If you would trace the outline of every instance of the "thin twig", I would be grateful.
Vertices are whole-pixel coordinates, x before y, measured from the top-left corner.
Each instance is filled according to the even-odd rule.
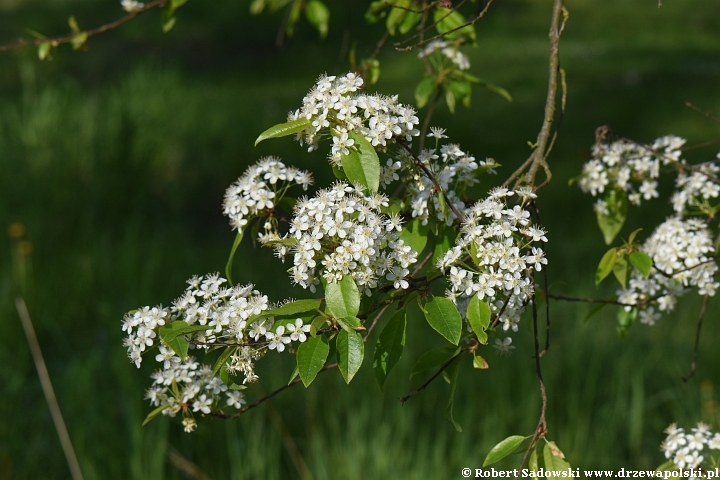
[[[670,293],[665,293],[654,296],[638,302],[634,304],[620,302],[616,300],[572,297],[551,294],[546,290],[546,297],[557,300],[586,303],[608,304],[629,307],[641,307],[652,301],[668,295]]]
[[[154,0],[140,8],[117,20],[86,31],[77,32],[51,37],[42,37],[31,40],[22,39],[12,44],[0,45],[0,51],[7,51],[29,46],[37,46],[47,42],[54,47],[64,43],[71,43],[79,35],[85,33],[87,38],[112,30],[140,15],[156,7],[164,7],[168,0]]]
[[[367,329],[366,334],[363,339],[363,342],[366,343],[370,336],[370,335],[375,328],[379,321],[382,316],[390,306],[392,304],[388,304],[383,307],[378,314],[376,314],[371,323],[370,327]]]
[[[693,355],[693,359],[691,365],[691,371],[681,379],[686,382],[693,377],[696,371],[696,365],[699,347],[700,338],[703,321],[705,315],[708,302],[709,298],[709,295],[705,295],[703,301],[699,315],[697,327],[696,331],[696,335]]]
[[[412,397],[416,395],[426,388],[444,371],[456,360],[457,360],[464,350],[462,350],[444,363],[434,375],[419,387],[411,392],[405,396],[404,396],[397,399],[403,404]]]
[[[713,116],[710,112],[706,112],[702,110],[689,101],[685,101],[685,105],[701,114],[707,118],[715,122],[720,124],[720,119],[717,119],[719,118]]]
[[[549,154],[548,143],[551,137],[551,131],[555,114],[557,99],[559,64],[559,41],[564,24],[562,20],[564,11],[563,0],[554,0],[552,19],[549,35],[550,41],[550,52],[548,84],[543,124],[538,135],[534,150],[530,156],[502,185],[506,187],[516,180],[520,184],[520,176],[525,172],[524,184],[534,186],[537,172],[542,167],[547,175],[550,171],[546,161]]]
[[[44,394],[68,464],[73,480],[82,480],[83,478],[77,458],[58,403],[52,385],[42,353],[27,307],[23,298],[19,296],[15,300],[15,304],[30,347],[31,352]]]

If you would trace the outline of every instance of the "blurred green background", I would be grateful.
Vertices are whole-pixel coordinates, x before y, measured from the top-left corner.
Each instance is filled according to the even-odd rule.
[[[457,434],[443,416],[448,386],[440,380],[402,407],[396,399],[424,380],[407,378],[414,362],[424,350],[444,343],[416,314],[409,319],[408,348],[382,393],[366,367],[348,387],[337,372],[323,373],[307,391],[297,386],[233,422],[204,418],[195,434],[184,434],[178,422],[158,421],[139,427],[150,408],[143,399],[152,361],[138,371],[126,358],[119,324],[124,312],[142,305],[170,304],[191,275],[222,270],[234,237],[220,209],[224,189],[259,157],[272,154],[315,173],[318,188],[331,182],[322,153],[307,154],[286,138],[252,147],[257,134],[297,107],[319,73],[344,73],[348,67],[339,54],[345,28],[358,43],[359,56],[369,55],[383,27],[364,25],[362,2],[329,2],[335,22],[325,42],[305,23],[281,49],[274,44],[282,13],[249,16],[247,2],[191,2],[179,10],[177,26],[167,34],[160,33],[158,12],[148,13],[113,32],[91,39],[87,53],[60,47],[49,62],[39,62],[33,48],[0,54],[0,227],[20,221],[26,228],[23,257],[7,234],[0,236],[0,376],[0,479],[61,479],[70,477],[13,302],[20,262],[27,267],[26,298],[57,395],[86,479],[232,478],[273,479],[459,478],[462,467],[477,468],[493,444],[510,434],[530,434],[536,425],[540,402],[531,354],[532,334],[526,320],[514,356],[499,358],[486,349],[490,370],[476,371],[464,364],[454,412],[465,432]],[[555,177],[540,198],[542,220],[548,230],[549,280],[555,293],[580,296],[611,296],[615,287],[594,288],[593,273],[604,247],[588,197],[567,184],[588,158],[596,127],[608,124],[619,134],[644,142],[671,133],[687,137],[690,145],[720,138],[720,127],[684,105],[686,100],[718,115],[720,108],[720,6],[716,0],[665,0],[661,9],[654,0],[566,0],[570,18],[560,48],[568,85],[567,108],[551,160]],[[674,420],[687,428],[702,419],[720,430],[717,301],[711,301],[700,345],[698,374],[686,384],[680,379],[690,368],[700,298],[687,296],[677,311],[650,327],[636,325],[624,340],[615,332],[613,307],[584,322],[590,306],[553,302],[551,350],[542,358],[549,397],[549,436],[558,442],[574,468],[653,468],[664,461],[659,450],[664,428]],[[486,91],[475,90],[472,107],[452,115],[440,107],[433,124],[447,126],[451,139],[480,158],[492,157],[505,166],[494,181],[499,182],[524,160],[541,124],[546,88],[550,1],[498,0],[477,26],[478,46],[468,49],[474,74],[505,87],[513,96],[512,104]],[[70,13],[86,28],[118,18],[123,12],[114,0],[0,0],[0,42],[9,43],[30,29],[49,35],[64,33]],[[303,293],[288,286],[284,266],[246,241],[236,257],[235,280],[254,283],[274,301]],[[380,56],[382,75],[375,89],[409,103],[423,67],[415,55],[385,51]],[[260,362],[261,384],[249,390],[250,400],[285,383],[292,370],[293,356]],[[645,234],[672,209],[661,199],[632,212],[623,233],[645,225]],[[710,159],[718,146],[686,152],[690,160]],[[506,462],[510,469],[521,461],[515,456]]]

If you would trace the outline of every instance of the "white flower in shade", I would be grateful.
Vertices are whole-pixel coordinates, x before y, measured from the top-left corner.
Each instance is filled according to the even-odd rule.
[[[246,404],[246,401],[242,392],[237,390],[226,391],[227,399],[227,405],[239,409],[241,408],[243,404]]]
[[[193,418],[187,417],[183,419],[182,424],[186,433],[191,433],[196,429],[197,425],[196,421]]]
[[[211,413],[212,398],[208,398],[205,394],[201,394],[198,398],[193,404],[192,407],[194,412],[200,411],[205,414]]]
[[[145,4],[136,0],[121,0],[121,5],[124,10],[129,13],[136,13],[142,10],[145,6]]]
[[[512,346],[512,337],[505,337],[504,339],[496,338],[493,346],[496,350],[496,353],[502,355],[507,355],[511,354],[513,349],[515,349],[515,346]]]
[[[449,138],[444,134],[446,130],[446,129],[438,127],[430,127],[431,132],[427,134],[427,137],[432,137],[438,140]]]

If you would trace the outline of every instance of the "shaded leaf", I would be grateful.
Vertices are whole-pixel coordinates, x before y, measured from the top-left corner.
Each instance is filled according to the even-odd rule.
[[[462,428],[454,418],[453,411],[454,398],[456,393],[460,363],[460,362],[456,360],[445,370],[450,378],[450,391],[448,400],[445,411],[445,417],[453,426],[457,432],[462,432]]]
[[[227,347],[221,354],[218,358],[212,370],[212,376],[218,375],[217,374],[224,365],[225,365],[236,349],[236,347]]]
[[[406,335],[406,313],[404,308],[393,316],[388,322],[381,333],[376,345],[374,353],[373,366],[375,377],[381,389],[383,387],[388,374],[397,363],[401,357],[404,348]]]
[[[232,266],[235,254],[243,238],[243,231],[239,230],[233,243],[228,260],[226,264],[225,271],[225,275],[228,281],[231,286],[233,285],[231,274],[232,274]]]
[[[431,78],[426,77],[416,86],[414,94],[416,102],[418,108],[422,108],[428,103],[431,96],[435,91],[437,84],[435,80]]]
[[[405,244],[409,246],[420,255],[426,246],[428,239],[428,235],[430,228],[428,225],[422,225],[422,221],[418,216],[410,222],[404,225],[399,238],[402,239]]]
[[[309,23],[317,29],[321,38],[326,38],[328,31],[328,25],[330,16],[330,12],[324,3],[319,0],[310,0],[306,6],[306,17]]]
[[[606,195],[605,200],[609,214],[605,215],[601,210],[596,213],[597,217],[598,225],[603,234],[606,244],[610,245],[620,231],[626,219],[628,205],[627,196],[623,191],[611,190]]]
[[[460,349],[459,347],[444,347],[442,348],[434,349],[424,353],[417,361],[411,372],[411,377],[418,373],[425,371],[429,369],[438,368],[442,366],[459,353]]]
[[[464,16],[457,11],[447,8],[439,7],[434,11],[433,20],[437,23],[436,28],[439,34],[444,34],[453,30],[455,30],[445,36],[450,40],[462,36],[466,36],[474,42],[476,38],[476,33],[473,25],[465,25],[467,21]]]
[[[543,446],[543,458],[544,466],[545,470],[552,471],[559,471],[566,470],[570,467],[569,463],[562,458],[557,456],[553,453],[553,449],[548,442]]]
[[[411,0],[397,0],[391,8],[386,20],[386,27],[390,35],[394,35],[397,28],[409,12],[406,9],[411,5]]]
[[[624,256],[618,256],[615,261],[613,268],[613,273],[620,284],[626,289],[628,274],[628,262]]]
[[[638,309],[633,307],[627,312],[624,307],[620,307],[617,316],[617,330],[620,337],[625,337],[628,333],[630,328],[637,318],[638,314]]]
[[[170,405],[165,404],[159,406],[151,411],[146,417],[143,422],[141,426],[145,426],[147,424],[152,420],[164,410],[170,407]]]

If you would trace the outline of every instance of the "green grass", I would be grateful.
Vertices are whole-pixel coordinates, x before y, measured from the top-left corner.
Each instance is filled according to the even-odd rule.
[[[165,457],[169,445],[213,478],[253,479],[458,478],[462,467],[478,468],[490,447],[506,435],[532,433],[540,407],[527,320],[514,356],[502,358],[488,352],[489,371],[462,369],[455,414],[465,431],[459,435],[443,417],[448,387],[441,379],[402,407],[396,399],[420,384],[407,378],[415,358],[443,341],[415,313],[410,319],[408,349],[382,394],[366,365],[349,387],[335,371],[321,375],[308,391],[297,386],[233,423],[205,418],[192,436],[164,419],[139,427],[149,408],[142,398],[150,370],[131,367],[121,345],[120,319],[125,311],[147,304],[170,303],[191,275],[222,270],[233,236],[219,210],[224,189],[260,156],[274,154],[315,173],[319,187],[331,182],[322,153],[308,154],[283,139],[251,147],[257,134],[295,108],[317,74],[342,70],[334,44],[319,44],[305,31],[282,52],[256,47],[272,43],[273,31],[256,40],[243,28],[237,44],[230,43],[237,25],[221,10],[192,3],[170,36],[160,37],[149,19],[92,43],[88,54],[59,51],[53,62],[37,64],[31,52],[0,57],[0,218],[3,226],[23,221],[33,246],[27,300],[66,421],[86,478],[183,479],[182,471]],[[592,271],[604,248],[587,198],[566,183],[580,171],[598,125],[611,124],[617,132],[644,142],[672,131],[697,143],[717,137],[717,126],[682,105],[686,98],[706,110],[720,111],[720,18],[716,1],[669,2],[658,10],[652,2],[568,1],[571,17],[562,44],[562,63],[568,75],[568,105],[552,160],[556,179],[541,197],[541,215],[550,232],[550,281],[555,292],[602,297],[613,293],[609,286],[594,290]],[[677,311],[654,327],[636,326],[625,340],[616,335],[611,307],[586,322],[587,305],[552,303],[552,347],[543,359],[549,398],[549,434],[564,449],[573,466],[593,468],[653,467],[663,462],[658,448],[664,428],[673,420],[687,426],[703,418],[719,428],[713,385],[720,385],[715,356],[717,301],[710,304],[700,351],[698,375],[685,385],[680,379],[690,366],[698,301],[688,297]],[[433,124],[446,125],[452,138],[480,158],[491,155],[509,171],[526,158],[540,123],[546,83],[548,5],[521,1],[499,2],[478,26],[478,47],[471,50],[473,72],[510,90],[512,103],[481,90],[474,91],[473,108],[452,116],[441,108]],[[10,239],[1,237],[0,254],[0,393],[0,477],[43,479],[68,478],[67,470],[14,306]],[[235,279],[252,283],[275,300],[303,293],[283,285],[284,269],[267,251],[255,252],[246,242],[237,256]],[[415,55],[385,54],[379,91],[400,93],[401,101],[411,102],[414,85],[405,83],[407,72],[422,72]],[[46,7],[8,10],[2,25],[47,25],[70,7],[48,2]],[[285,383],[292,369],[291,355],[261,365],[262,384],[249,395],[259,395]],[[658,202],[631,216],[626,230],[661,219],[671,210]],[[89,2],[73,3],[82,25],[101,17]],[[279,19],[262,17],[256,25],[273,28]],[[148,45],[148,53],[127,54],[132,45]],[[715,154],[708,149],[693,153],[697,160]],[[376,31],[359,32],[373,40]]]

